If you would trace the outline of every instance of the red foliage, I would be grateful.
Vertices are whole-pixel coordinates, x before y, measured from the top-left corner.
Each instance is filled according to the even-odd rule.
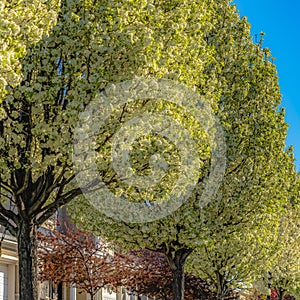
[[[142,294],[157,298],[166,300],[173,299],[172,290],[172,273],[164,255],[156,252],[149,251],[144,249],[145,250],[131,251],[124,255],[117,254],[115,258],[117,262],[119,271],[118,273],[119,279],[117,280],[118,284],[123,286],[130,292],[142,295]],[[185,300],[210,299],[215,299],[215,294],[211,292],[207,283],[196,277],[191,274],[185,274]]]
[[[98,241],[90,234],[79,230],[75,228],[66,227],[64,233],[55,230],[46,234],[39,234],[40,247],[38,252],[39,262],[39,280],[50,280],[56,283],[63,282],[74,283],[91,295],[91,299],[93,299],[98,290],[103,287],[108,287],[114,290],[119,286],[123,286],[129,292],[167,300],[173,299],[172,290],[172,274],[165,256],[159,253],[147,250],[131,251],[126,254],[119,254],[109,255],[110,244]],[[205,300],[216,299],[215,293],[211,292],[208,284],[200,279],[190,274],[185,274],[185,300]]]
[[[275,289],[272,289],[271,291],[271,295],[270,300],[280,300],[279,293],[280,292]],[[286,296],[285,295],[284,300],[295,300],[295,298],[291,296]]]
[[[109,244],[97,240],[90,234],[79,230],[75,228],[70,229],[68,226],[65,226],[65,231],[62,233],[56,230],[43,234],[39,233],[39,249],[38,253],[39,265],[39,278],[41,281],[48,280],[58,283],[60,282],[75,283],[77,287],[84,289],[90,295],[92,300],[100,288],[109,286],[114,280],[114,275],[113,265],[111,264],[112,256],[108,254]]]

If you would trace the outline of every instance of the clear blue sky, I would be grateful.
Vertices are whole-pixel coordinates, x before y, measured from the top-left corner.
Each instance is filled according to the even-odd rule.
[[[275,63],[277,67],[282,97],[282,106],[286,107],[286,121],[289,125],[287,145],[294,145],[295,149],[296,165],[298,171],[300,171],[300,0],[289,0],[285,1],[281,0],[235,0],[232,2],[236,4],[241,16],[247,16],[249,22],[252,26],[252,33],[253,35],[262,31],[266,33],[264,45],[269,48],[276,59]]]

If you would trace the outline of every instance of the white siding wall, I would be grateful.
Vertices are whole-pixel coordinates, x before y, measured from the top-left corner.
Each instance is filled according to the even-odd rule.
[[[5,300],[9,299],[7,297],[7,265],[3,264],[0,264],[0,300]]]

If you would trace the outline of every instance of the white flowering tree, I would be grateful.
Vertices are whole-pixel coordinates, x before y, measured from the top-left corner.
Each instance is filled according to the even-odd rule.
[[[71,156],[73,139],[73,131],[76,126],[79,114],[96,94],[105,88],[109,82],[119,82],[137,75],[141,76],[168,69],[172,66],[184,64],[185,59],[191,62],[194,53],[205,53],[204,49],[200,50],[196,48],[196,38],[192,46],[177,26],[177,22],[165,18],[173,7],[163,4],[134,1],[98,1],[68,1],[62,0],[43,3],[39,1],[3,1],[0,6],[1,13],[0,30],[1,42],[0,53],[1,57],[0,110],[0,222],[18,241],[20,292],[20,300],[28,300],[37,299],[36,286],[36,231],[60,206],[65,204],[84,191],[90,190],[97,183],[93,180],[81,189],[73,185],[74,175]],[[168,22],[173,22],[173,45],[165,49],[167,36],[164,43],[156,39],[157,35],[164,36],[169,31]],[[193,24],[189,31],[201,34],[200,28]],[[165,60],[160,71],[158,61],[162,56]],[[189,47],[190,58],[183,56]],[[201,72],[201,66],[195,75]],[[181,62],[176,60],[181,56]],[[157,13],[155,5],[159,8]]]
[[[55,0],[42,4],[38,1],[6,1],[0,6],[2,18],[0,28],[1,41],[0,126],[0,223],[18,239],[20,300],[36,300],[36,232],[38,227],[60,207],[81,194],[86,194],[72,205],[82,225],[123,245],[124,249],[144,247],[164,253],[172,269],[175,300],[183,299],[185,261],[199,242],[199,231],[208,229],[215,232],[234,224],[259,224],[261,220],[257,215],[269,214],[277,218],[276,213],[286,200],[284,179],[280,170],[286,170],[284,149],[286,126],[283,113],[277,109],[281,99],[275,69],[268,52],[252,42],[248,25],[226,1],[129,1]],[[103,184],[115,194],[121,197],[125,206],[129,203],[142,204],[145,212],[141,219],[140,210],[124,211],[129,218],[119,218],[122,210],[116,205],[112,215],[108,216],[96,210],[86,199],[89,194],[103,189]],[[116,102],[115,92],[133,93],[135,89],[128,90],[128,82],[146,83],[135,79],[136,76],[149,78],[157,97],[146,97],[123,103]],[[102,184],[92,174],[82,179],[87,170],[81,169],[90,159],[84,148],[90,139],[78,140],[82,128],[88,133],[96,128],[96,135],[91,137],[94,147],[96,168],[102,179]],[[126,148],[126,138],[139,120],[153,128],[131,141],[131,149]],[[178,179],[177,193],[191,192],[180,207],[168,202],[170,192]],[[83,111],[94,112],[90,105],[96,99],[111,99],[108,105],[96,110],[98,117],[93,124],[93,115],[78,114]],[[129,158],[132,168],[123,160],[112,160],[119,155],[118,145],[127,149],[122,157]],[[221,185],[214,184],[214,175],[218,176],[218,165],[224,178]],[[206,188],[210,181],[220,189],[211,195]],[[128,173],[137,179],[137,186],[126,181]],[[215,122],[216,128],[205,125],[206,119]],[[161,205],[167,214],[160,218],[158,213]],[[176,102],[179,95],[187,96],[184,101]],[[220,149],[221,157],[216,155],[215,142]],[[196,94],[205,100],[195,103]],[[77,164],[77,174],[73,170],[73,159]],[[76,185],[75,178],[81,177],[80,186]],[[165,101],[168,91],[173,100]],[[72,161],[72,144],[76,150]],[[159,115],[159,120],[155,123],[153,117]],[[108,118],[104,113],[108,111],[112,112]],[[221,141],[216,140],[219,131]],[[162,98],[157,91],[164,92]]]
[[[269,271],[268,282],[269,286],[276,292],[278,299],[282,300],[285,296],[290,295],[295,296],[296,300],[300,293],[300,257],[299,253],[300,239],[300,218],[299,203],[289,207],[288,207],[285,215],[282,220],[279,232],[278,242],[279,246],[279,250],[275,259]]]
[[[167,258],[173,274],[173,291],[175,300],[182,300],[184,296],[184,267],[186,261],[193,251],[210,240],[204,233],[211,233],[221,245],[226,244],[225,238],[231,237],[236,245],[249,244],[267,217],[270,226],[262,226],[261,236],[268,236],[279,223],[282,208],[288,201],[288,185],[285,180],[290,170],[290,156],[284,152],[287,126],[284,121],[284,112],[278,108],[281,100],[276,69],[268,49],[263,49],[261,43],[254,44],[250,35],[250,27],[245,18],[241,20],[235,8],[226,1],[197,1],[192,4],[182,1],[175,1],[164,5],[152,4],[156,7],[147,18],[147,22],[153,17],[158,22],[154,28],[147,23],[147,27],[152,29],[152,39],[158,42],[151,71],[146,68],[139,75],[148,75],[177,80],[193,88],[208,102],[212,112],[220,121],[226,148],[226,168],[216,194],[206,194],[206,188],[216,165],[222,170],[222,156],[218,164],[214,165],[214,147],[208,136],[214,132],[205,132],[203,125],[198,119],[188,100],[185,107],[164,102],[166,94],[159,94],[157,101],[150,101],[152,95],[139,99],[136,95],[136,85],[115,85],[101,96],[100,100],[113,106],[109,118],[104,112],[100,120],[91,118],[91,107],[84,116],[76,142],[76,161],[79,171],[92,166],[97,172],[88,173],[79,182],[90,182],[98,171],[102,182],[110,193],[96,193],[91,197],[79,197],[69,208],[78,224],[121,245],[125,248],[144,248],[163,253]],[[194,189],[180,207],[168,206],[168,195],[178,179],[187,170],[180,160],[183,144],[190,153],[196,154],[199,168]],[[178,144],[171,134],[166,134],[163,119],[173,118],[182,127],[186,128],[196,145],[196,152],[180,139]],[[84,130],[91,133],[100,124],[93,156],[81,156],[91,148],[78,147],[78,144],[89,144],[90,134],[83,135]],[[133,126],[140,121],[141,125],[154,130],[132,138],[139,131]],[[136,102],[113,102],[123,93],[131,96]],[[148,182],[154,172],[160,174],[160,181],[154,187]],[[155,124],[151,123],[153,115],[161,115],[156,124],[161,124],[163,134],[159,134]],[[230,263],[234,264],[240,259],[242,254],[233,251]],[[160,207],[169,209],[167,214],[160,216]],[[270,238],[264,249],[268,250],[275,239]],[[116,158],[121,146],[125,149],[120,159]],[[142,11],[149,9],[149,4],[140,5]],[[135,183],[127,179],[128,177],[139,179]],[[120,201],[110,197],[111,193],[119,197]],[[85,158],[95,163],[82,163]],[[190,167],[196,159],[191,155]],[[141,204],[138,208],[130,203]],[[157,86],[163,90],[159,80]],[[145,118],[136,119],[144,114]],[[178,127],[172,129],[177,133]]]
[[[1,62],[0,65],[0,85],[1,99],[6,93],[5,87],[8,85],[13,86],[19,83],[22,77],[21,66],[19,59],[25,55],[28,48],[40,40],[43,35],[47,35],[54,24],[57,14],[58,1],[54,0],[50,1],[46,4],[35,0],[33,1],[2,1],[0,5],[0,12],[1,16],[0,25],[0,38],[1,42],[0,53]]]

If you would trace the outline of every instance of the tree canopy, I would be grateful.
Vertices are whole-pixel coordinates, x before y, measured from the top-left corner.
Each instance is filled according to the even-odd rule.
[[[25,55],[27,50],[40,40],[44,35],[48,35],[56,20],[58,9],[58,1],[55,0],[44,3],[35,0],[33,1],[5,1],[0,4],[1,21],[0,22],[0,55],[1,59],[0,70],[0,96],[2,100],[6,93],[5,89],[7,85],[16,86],[20,81],[22,77],[21,65],[19,59]]]
[[[109,244],[100,239],[96,239],[92,234],[81,231],[74,227],[65,223],[61,226],[64,230],[54,230],[38,234],[38,251],[39,281],[50,281],[57,285],[62,282],[74,284],[88,293],[92,300],[95,299],[97,292],[104,287],[111,287],[117,280],[117,271],[114,263],[112,262],[113,258],[109,248]]]
[[[243,227],[247,230],[260,224],[267,216],[275,222],[287,200],[286,185],[289,167],[284,150],[286,130],[283,111],[278,109],[281,99],[276,70],[268,50],[253,42],[250,35],[250,27],[246,19],[240,19],[235,7],[224,0],[186,1],[101,1],[63,0],[44,3],[23,1],[5,1],[0,7],[3,17],[0,24],[1,47],[0,110],[0,224],[18,238],[20,269],[20,296],[22,300],[35,300],[36,264],[36,229],[59,208],[84,192],[85,196],[72,204],[78,222],[86,228],[115,241],[125,248],[148,248],[165,253],[173,273],[175,299],[183,299],[182,286],[185,260],[201,241],[199,231],[219,232],[224,229],[238,231]],[[117,195],[124,195],[124,203],[141,202],[146,210],[166,203],[177,178],[190,178],[189,162],[197,161],[197,178],[192,182],[189,197],[175,212],[172,206],[169,214],[152,222],[132,223],[100,213],[85,198],[88,193],[103,187],[93,178],[80,187],[75,180],[84,171],[77,167],[77,173],[73,171],[72,149],[78,149],[77,129],[86,116],[86,133],[94,126],[91,117],[84,114],[90,103],[104,97],[106,92],[124,86],[124,82],[148,82],[156,83],[167,82],[170,91],[193,91],[203,100],[193,105],[194,97],[186,98],[184,102],[165,101],[161,94],[122,103],[106,102],[113,112],[104,121],[102,128],[97,128],[94,149],[96,167],[106,187]],[[125,149],[127,129],[141,120],[154,126],[155,132],[147,132],[132,140],[130,151]],[[219,166],[223,180],[218,190],[202,201],[212,174],[216,174]],[[143,186],[147,176],[151,179],[154,173],[162,179],[156,187]],[[125,169],[142,181],[139,185],[127,184]],[[226,170],[221,156],[214,156],[222,143],[226,145]],[[113,161],[118,153],[118,141],[122,141],[124,159]],[[222,129],[223,143],[216,140],[218,128]],[[209,107],[205,114],[196,115],[201,107]],[[184,134],[189,135],[190,144],[182,143]],[[213,124],[206,124],[205,118],[212,115]],[[117,167],[119,160],[127,166],[124,170]],[[185,145],[185,160],[180,156]],[[190,151],[190,145],[195,145],[197,151]],[[166,127],[161,133],[158,126]],[[128,93],[137,92],[132,87]]]
[[[281,98],[276,70],[269,50],[262,47],[262,43],[254,43],[250,35],[250,26],[245,18],[241,19],[235,7],[226,1],[204,1],[200,3],[179,2],[175,5],[169,4],[168,10],[163,10],[158,4],[155,11],[165,13],[163,20],[176,20],[188,16],[188,21],[184,25],[170,26],[169,22],[155,23],[159,29],[153,28],[153,34],[158,33],[157,39],[166,52],[159,55],[155,76],[169,79],[174,78],[189,87],[194,86],[199,94],[207,100],[213,112],[219,120],[223,130],[226,143],[226,168],[222,183],[214,196],[209,199],[208,204],[201,208],[201,198],[212,168],[213,147],[209,144],[207,135],[202,135],[207,148],[200,157],[201,164],[198,181],[190,197],[177,210],[158,220],[137,223],[119,218],[110,216],[94,208],[87,200],[82,198],[71,203],[71,210],[76,213],[76,221],[86,228],[115,241],[127,248],[148,248],[165,254],[174,273],[174,283],[177,287],[181,285],[178,273],[183,273],[184,262],[191,252],[206,241],[201,232],[205,231],[215,234],[219,240],[232,232],[232,237],[247,238],[247,233],[265,223],[267,218],[268,226],[262,226],[261,236],[267,236],[269,231],[278,226],[282,209],[288,201],[288,178],[291,163],[288,152],[284,151],[287,126],[284,121],[284,111],[278,108]],[[123,201],[139,201],[149,206],[149,215],[153,203],[148,204],[150,190],[145,184],[144,188],[124,184],[123,176],[113,169],[114,136],[119,130],[124,134],[132,134],[131,130],[125,131],[127,121],[140,114],[144,114],[147,108],[151,111],[152,107],[147,100],[141,105],[137,102],[126,106],[116,107],[108,122],[104,123],[98,143],[99,158],[95,159],[103,181],[111,191],[124,196]],[[149,136],[140,137],[132,144],[130,156],[126,157],[135,173],[142,176],[151,169],[150,155],[157,152],[164,155],[171,153],[170,158],[176,159],[173,148],[166,147],[166,137],[153,137],[151,145]],[[176,177],[171,176],[175,169],[178,175],[183,169],[173,165],[166,159],[169,168],[164,178],[169,180],[163,188],[159,185],[160,193],[155,193],[151,200],[164,201],[163,193],[176,183]],[[186,115],[182,112],[178,113],[178,108],[170,105],[161,105],[166,115],[176,119],[183,127],[187,125],[182,120]],[[184,52],[177,53],[176,62],[164,67],[167,60],[164,56],[172,57],[174,44]],[[169,29],[176,27],[182,39],[171,40]],[[195,134],[203,124],[188,127],[190,135],[197,140]],[[198,35],[188,29],[197,24],[201,31]],[[175,299],[182,299],[183,292],[177,291],[179,295],[175,295]],[[164,151],[158,146],[157,138],[165,147]],[[205,13],[195,13],[200,5]],[[185,45],[191,45],[194,55],[190,56],[190,48]],[[160,31],[165,23],[167,31]],[[146,71],[143,75],[154,76]],[[134,85],[129,87],[134,91]]]

